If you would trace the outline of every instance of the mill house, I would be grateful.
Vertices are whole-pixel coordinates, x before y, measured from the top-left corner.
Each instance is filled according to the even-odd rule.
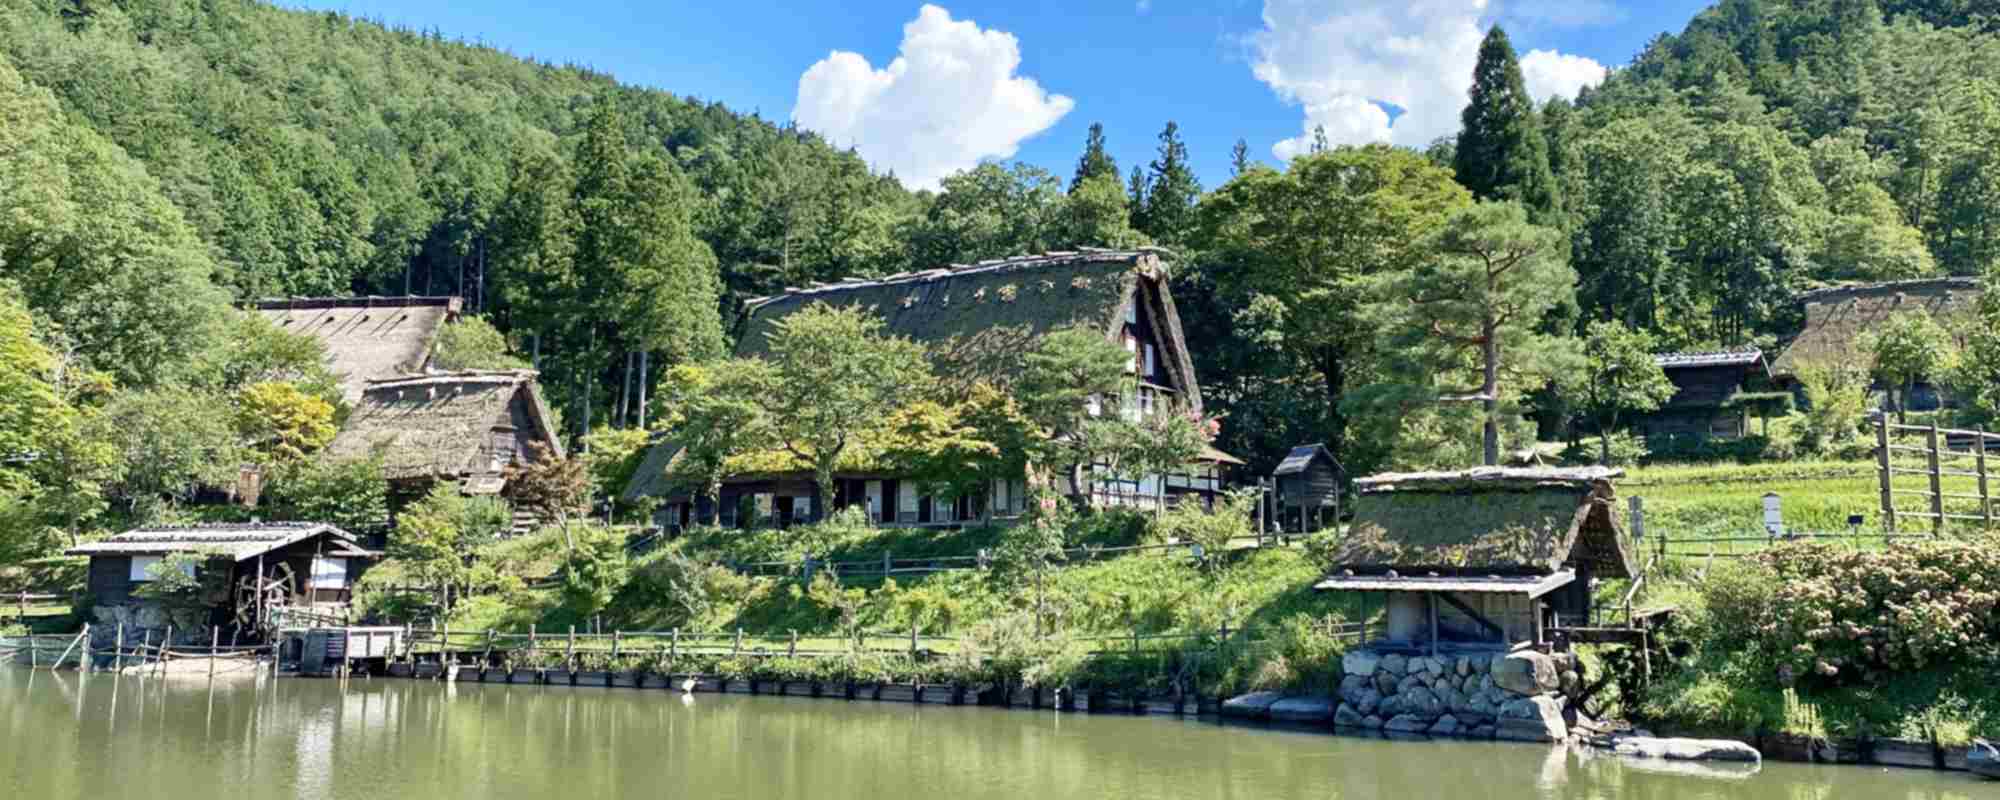
[[[948,378],[1006,386],[1018,368],[1019,356],[1049,332],[1080,325],[1099,331],[1129,351],[1132,390],[1124,397],[1093,400],[1092,413],[1120,413],[1134,418],[1173,409],[1201,412],[1202,396],[1168,282],[1167,251],[1149,248],[1046,253],[795,289],[749,302],[739,331],[736,356],[755,357],[765,353],[766,335],[785,316],[815,303],[863,308],[883,319],[885,331],[925,345],[935,367]],[[1026,476],[994,480],[979,493],[956,497],[928,496],[909,477],[882,470],[854,469],[837,473],[834,498],[821,498],[807,470],[733,475],[723,484],[716,516],[724,527],[781,526],[822,518],[829,507],[861,506],[875,524],[954,526],[981,520],[1015,518],[1026,511]],[[1128,477],[1091,469],[1080,487],[1059,476],[1057,489],[1071,495],[1088,493],[1097,504],[1154,507],[1187,499],[1210,504],[1222,487],[1224,469],[1242,462],[1211,447],[1201,460],[1167,476]],[[669,439],[653,444],[622,497],[629,503],[650,496],[664,501],[660,520],[670,527],[711,519],[710,500],[693,496],[676,482],[673,469],[681,448]]]

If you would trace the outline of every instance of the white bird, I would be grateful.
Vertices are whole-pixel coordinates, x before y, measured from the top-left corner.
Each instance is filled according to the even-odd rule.
[[[685,679],[684,680],[681,685],[682,690],[684,694],[691,694],[697,684],[696,680],[690,677]]]

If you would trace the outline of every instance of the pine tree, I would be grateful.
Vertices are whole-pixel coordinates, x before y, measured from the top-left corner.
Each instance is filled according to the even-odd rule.
[[[1119,173],[1115,160],[1105,149],[1105,141],[1102,123],[1093,123],[1088,130],[1085,150],[1079,160],[1068,191],[1073,193],[1087,180],[1103,175],[1109,175],[1115,183]]]
[[[1136,166],[1131,169],[1127,192],[1131,218],[1136,222],[1143,213],[1147,194],[1147,183],[1140,167]]]
[[[1140,213],[1135,215],[1135,225],[1156,242],[1171,245],[1181,243],[1194,227],[1196,205],[1202,189],[1188,162],[1187,149],[1179,134],[1177,123],[1169,121],[1159,136],[1158,156],[1149,166],[1148,182]]]
[[[1516,200],[1524,205],[1536,223],[1552,222],[1560,213],[1561,203],[1549,163],[1548,148],[1532,99],[1527,93],[1519,63],[1504,31],[1497,25],[1490,30],[1481,47],[1454,157],[1457,180],[1481,200]]]
[[[1249,160],[1247,142],[1240,137],[1231,149],[1231,172],[1232,176],[1240,175],[1249,169],[1251,165]]]

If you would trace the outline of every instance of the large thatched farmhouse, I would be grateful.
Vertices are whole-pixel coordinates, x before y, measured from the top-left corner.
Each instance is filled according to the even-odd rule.
[[[883,318],[887,332],[927,345],[938,372],[955,379],[1009,383],[1022,353],[1051,331],[1078,325],[1096,328],[1131,351],[1136,390],[1123,413],[1146,414],[1170,407],[1200,411],[1203,399],[1168,283],[1164,251],[1142,250],[1059,252],[796,289],[750,302],[739,333],[738,357],[763,354],[768,330],[786,315],[815,303],[861,307]],[[859,469],[838,473],[834,498],[821,498],[806,471],[735,475],[724,484],[717,512],[723,526],[790,523],[820,519],[828,507],[861,506],[880,524],[946,525],[1019,515],[1024,509],[1025,477],[995,481],[979,495],[949,498],[925,496],[914,482],[890,471]],[[1166,478],[1119,480],[1100,473],[1081,486],[1058,486],[1070,494],[1091,493],[1099,503],[1151,506],[1188,495],[1207,501],[1219,490],[1224,466],[1241,462],[1213,450],[1204,461]],[[663,521],[676,526],[710,518],[710,500],[694,496],[673,477],[677,445],[667,440],[653,446],[623,496],[627,502],[650,496],[665,500]]]

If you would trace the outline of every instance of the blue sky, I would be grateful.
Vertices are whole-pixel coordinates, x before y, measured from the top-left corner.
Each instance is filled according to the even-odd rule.
[[[303,4],[498,46],[519,55],[588,65],[625,81],[710,100],[775,120],[796,118],[918,187],[982,159],[1025,160],[1068,177],[1090,123],[1102,122],[1122,170],[1152,159],[1156,135],[1167,119],[1178,121],[1205,187],[1227,180],[1230,147],[1240,136],[1256,159],[1276,164],[1303,146],[1314,126],[1324,126],[1336,142],[1387,141],[1415,145],[1454,128],[1479,31],[1495,21],[1507,27],[1536,94],[1566,93],[1629,60],[1656,34],[1679,31],[1709,0],[1339,0],[1121,0],[1063,3],[856,0],[838,5],[757,0],[673,4],[614,1],[572,5],[499,0],[307,0]]]

